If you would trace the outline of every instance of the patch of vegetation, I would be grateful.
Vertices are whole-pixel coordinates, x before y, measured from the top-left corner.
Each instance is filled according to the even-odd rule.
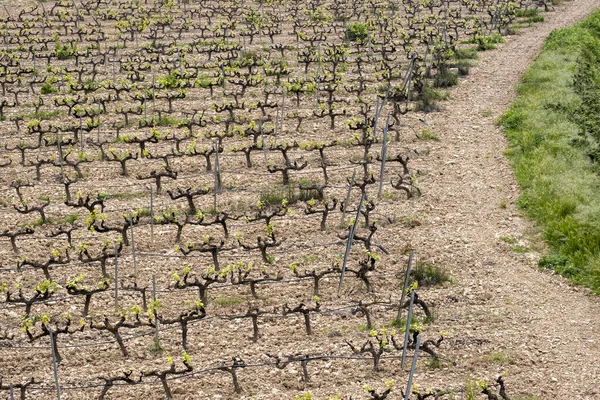
[[[485,51],[497,48],[496,47],[495,44],[503,43],[504,41],[503,37],[499,34],[488,35],[484,35],[478,34],[473,38],[465,42],[468,43],[477,44],[476,51]]]
[[[591,287],[596,293],[600,294],[600,178],[600,111],[600,68],[596,62],[600,59],[600,10],[585,21],[573,27],[554,31],[549,37],[543,50],[534,64],[524,76],[518,89],[519,97],[500,121],[509,142],[509,148],[506,153],[515,171],[515,175],[523,190],[518,205],[543,227],[543,238],[552,250],[540,260],[539,265],[553,269],[577,283]]]
[[[449,274],[442,268],[432,263],[425,261],[417,261],[414,269],[412,269],[411,274],[414,280],[418,283],[419,287],[434,286],[440,285],[445,282],[451,282],[451,278]]]
[[[456,49],[454,52],[454,58],[458,60],[473,60],[478,58],[479,57],[475,48],[469,47],[467,48]]]
[[[515,10],[515,15],[517,18],[526,17],[534,17],[539,15],[539,11],[536,7],[531,9],[519,9]]]
[[[508,244],[515,244],[517,243],[517,239],[515,237],[511,236],[502,236],[501,235],[500,240]]]
[[[417,138],[424,141],[440,141],[440,137],[436,134],[431,131],[431,129],[426,128],[421,131],[421,133],[417,135]]]
[[[348,40],[353,41],[364,41],[368,36],[369,32],[368,25],[365,23],[356,22],[356,23],[351,24],[347,27],[346,36]]]
[[[543,22],[544,20],[544,16],[538,15],[539,16],[534,16],[523,20],[523,23],[527,23],[529,24]]]
[[[454,86],[458,84],[458,75],[450,71],[447,67],[442,67],[444,68],[440,68],[437,74],[434,79],[433,86],[437,88],[446,88]]]
[[[293,204],[301,200],[303,201],[311,199],[310,194],[311,190],[303,191],[298,191],[295,185],[289,184],[291,185],[287,185],[266,190],[260,193],[260,201],[268,206],[272,206],[281,205],[285,201],[289,204]]]
[[[524,253],[530,252],[532,250],[528,247],[523,245],[518,245],[514,247],[513,247],[511,251],[515,253],[523,254]]]
[[[449,99],[449,94],[441,92],[430,86],[426,85],[423,89],[418,99],[419,101],[416,106],[416,111],[430,112],[439,111],[440,109],[436,101]]]
[[[218,306],[224,307],[236,305],[241,304],[245,302],[245,299],[240,297],[232,296],[224,296],[216,299],[215,302]]]
[[[56,116],[65,114],[60,110],[56,110],[44,111],[40,110],[40,111],[27,114],[23,114],[21,117],[24,119],[30,119],[45,120],[50,119]]]
[[[470,61],[466,60],[458,60],[457,64],[456,62],[456,67],[458,72],[458,76],[465,76],[469,74],[471,66],[472,66]]]
[[[104,200],[109,199],[120,199],[124,200],[137,198],[141,198],[146,196],[149,194],[146,192],[135,192],[133,193],[99,193],[98,196],[99,197]]]
[[[493,113],[491,109],[487,108],[487,109],[482,110],[480,114],[483,117],[490,117],[492,114]]]

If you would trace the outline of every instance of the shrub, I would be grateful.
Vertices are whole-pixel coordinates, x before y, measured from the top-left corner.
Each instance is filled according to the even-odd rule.
[[[348,40],[353,41],[364,41],[368,36],[369,31],[367,23],[361,23],[357,22],[352,24],[347,27],[346,36]]]

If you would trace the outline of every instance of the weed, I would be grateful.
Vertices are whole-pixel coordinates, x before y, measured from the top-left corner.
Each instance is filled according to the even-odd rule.
[[[539,11],[536,7],[531,9],[519,9],[515,10],[515,15],[517,18],[526,17],[534,17],[539,15]]]
[[[512,236],[502,236],[501,235],[500,240],[508,244],[515,244],[517,243],[517,239]]]
[[[47,82],[43,84],[39,92],[43,95],[57,93],[58,91],[58,89],[54,88],[50,82]]]
[[[216,299],[215,302],[218,305],[222,307],[226,307],[241,304],[245,302],[245,299],[240,297],[232,296],[224,296]]]
[[[506,198],[502,198],[500,201],[499,206],[502,209],[506,209],[508,206],[508,200]]]
[[[513,247],[511,251],[515,253],[517,253],[521,254],[530,252],[532,250],[528,247],[523,245],[518,245],[514,247]]]
[[[432,87],[427,85],[424,86],[422,91],[418,98],[419,102],[416,106],[416,111],[430,112],[439,111],[440,109],[436,102],[439,100],[446,100],[450,95],[439,92]]]
[[[368,25],[365,23],[361,23],[358,22],[351,24],[347,27],[346,36],[348,40],[353,41],[361,41],[365,40],[368,36],[369,32]]]
[[[300,200],[310,200],[312,197],[305,198],[309,195],[307,192],[312,192],[309,190],[305,191],[304,196],[302,193],[298,194],[295,187],[292,184],[280,187],[266,190],[260,193],[260,201],[268,206],[274,206],[281,205],[285,200],[289,204],[293,204]]]
[[[467,60],[459,60],[456,64],[459,76],[464,76],[468,75],[470,71],[471,64],[472,63]]]
[[[544,16],[539,15],[537,16],[531,17],[524,20],[523,19],[523,23],[527,23],[530,24],[542,22],[544,21]]]
[[[421,133],[417,135],[417,138],[424,141],[440,141],[440,136],[432,132],[429,128],[426,128],[421,131]]]
[[[502,352],[496,352],[491,354],[487,357],[486,358],[489,362],[499,364],[506,365],[511,364],[513,363],[508,355]]]
[[[487,117],[485,118],[492,116],[493,112],[491,109],[487,108],[483,110],[482,110],[480,114],[483,117]]]
[[[465,381],[465,395],[464,399],[467,400],[477,400],[481,390],[480,383],[475,379],[474,379],[469,375],[468,375]]]
[[[475,49],[471,47],[469,48],[456,49],[454,53],[454,58],[458,60],[471,60],[476,59],[479,57]]]
[[[434,79],[433,86],[437,88],[446,88],[454,86],[458,84],[458,75],[449,71],[448,67],[444,66],[439,69],[437,74]]]
[[[156,355],[162,353],[164,349],[158,339],[154,338],[152,343],[149,345],[148,349],[151,354]]]
[[[485,51],[497,48],[496,47],[495,44],[501,43],[505,42],[501,35],[497,34],[486,36],[488,35],[481,35],[479,34],[466,42],[469,43],[477,44],[476,51]]]
[[[429,357],[426,362],[426,366],[430,369],[440,369],[443,367],[443,363],[441,359],[438,357]]]
[[[406,227],[413,228],[422,225],[421,218],[419,215],[408,215],[410,216],[406,216],[403,220],[403,225]]]
[[[426,261],[417,261],[415,268],[411,272],[413,279],[418,282],[419,287],[431,286],[435,286],[441,284],[445,282],[451,282],[451,278],[447,272],[444,269]]]

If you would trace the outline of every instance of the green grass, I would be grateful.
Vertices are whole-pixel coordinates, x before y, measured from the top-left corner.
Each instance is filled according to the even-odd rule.
[[[440,137],[436,134],[431,131],[431,129],[426,128],[422,130],[420,134],[418,134],[417,138],[424,141],[440,141]]]
[[[445,282],[451,282],[452,280],[449,274],[445,270],[440,267],[428,262],[422,261],[418,261],[415,266],[411,273],[412,277],[418,282],[419,287],[432,286],[436,286]]]
[[[522,194],[517,204],[530,217],[537,221],[543,229],[543,236],[551,251],[540,259],[539,265],[553,269],[577,283],[591,287],[596,293],[600,294],[600,195],[599,165],[594,165],[586,154],[587,149],[573,145],[574,140],[579,138],[580,127],[572,117],[572,111],[580,107],[582,100],[573,88],[573,78],[579,58],[584,47],[600,52],[600,10],[582,23],[570,28],[554,31],[547,40],[546,45],[534,64],[524,76],[518,88],[519,97],[500,121],[510,145],[506,153],[514,169],[516,178],[522,187]]]
[[[500,240],[508,244],[515,244],[517,243],[517,239],[512,236],[502,236],[501,235]]]
[[[220,297],[215,300],[216,304],[222,307],[224,307],[236,305],[241,304],[245,302],[245,299],[240,297],[232,296],[223,296],[225,297]]]
[[[515,16],[518,17],[534,17],[539,15],[539,11],[536,7],[531,9],[519,9],[515,10]]]

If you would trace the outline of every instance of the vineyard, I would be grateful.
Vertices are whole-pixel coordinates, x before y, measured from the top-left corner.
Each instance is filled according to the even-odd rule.
[[[448,333],[435,318],[457,299],[441,290],[456,280],[441,267],[422,258],[410,239],[422,221],[413,211],[424,193],[420,182],[428,180],[430,144],[440,139],[427,123],[427,113],[437,111],[447,89],[468,73],[477,52],[492,49],[514,25],[541,21],[552,3],[454,0],[389,1],[367,0],[276,2],[265,0],[213,1],[72,1],[3,5],[0,15],[0,86],[0,211],[3,223],[0,232],[0,391],[2,398],[120,399],[125,398],[398,399],[509,399],[510,388],[498,373],[487,380],[472,380],[455,371],[465,354],[486,345],[486,338]]]

